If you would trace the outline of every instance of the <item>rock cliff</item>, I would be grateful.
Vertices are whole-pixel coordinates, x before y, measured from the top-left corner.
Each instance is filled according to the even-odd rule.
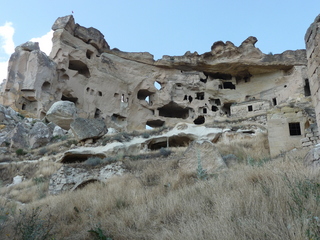
[[[58,18],[51,28],[54,30],[53,47],[49,57],[39,50],[37,43],[26,43],[16,48],[15,53],[10,57],[8,78],[2,88],[0,103],[39,118],[44,118],[53,104],[61,100],[73,102],[77,109],[77,116],[83,118],[102,118],[108,127],[126,131],[141,130],[147,127],[155,128],[165,126],[173,126],[180,122],[199,125],[223,122],[256,122],[269,128],[280,125],[280,132],[275,132],[270,135],[270,139],[280,141],[281,135],[291,136],[289,123],[298,121],[301,137],[290,141],[289,146],[284,146],[285,150],[301,146],[300,139],[304,137],[306,128],[314,122],[314,118],[303,108],[311,107],[310,90],[307,74],[306,50],[287,51],[281,54],[265,54],[255,47],[257,38],[250,36],[238,47],[230,42],[217,41],[211,47],[211,51],[202,54],[186,52],[183,56],[164,56],[156,62],[151,54],[145,52],[139,53],[123,52],[116,48],[111,49],[100,31],[92,27],[86,28],[76,23],[72,15]],[[287,115],[279,122],[273,119],[280,117],[271,109],[289,105],[294,108],[297,103],[301,103],[295,114]],[[279,154],[282,149],[277,149],[273,154]],[[287,126],[282,126],[284,121]]]

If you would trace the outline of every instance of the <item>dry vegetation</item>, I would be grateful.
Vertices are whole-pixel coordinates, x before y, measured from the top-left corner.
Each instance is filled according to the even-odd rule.
[[[38,163],[37,167],[29,165],[18,170],[28,172],[31,177],[26,181],[10,188],[1,188],[1,196],[30,204],[23,205],[0,198],[0,239],[27,239],[22,237],[28,234],[22,229],[33,229],[32,239],[173,239],[313,239],[320,239],[320,191],[319,170],[310,169],[303,166],[301,160],[279,158],[266,162],[258,159],[254,162],[243,161],[218,174],[208,176],[208,180],[198,180],[196,168],[193,174],[185,174],[179,167],[180,152],[165,158],[130,160],[123,160],[128,172],[122,176],[111,179],[106,183],[92,183],[79,190],[55,196],[47,196],[48,176],[57,169],[58,165],[51,163]],[[230,149],[233,153],[246,151],[238,146],[238,150]]]

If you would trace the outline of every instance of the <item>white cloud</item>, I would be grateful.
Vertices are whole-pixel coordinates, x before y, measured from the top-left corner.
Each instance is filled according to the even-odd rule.
[[[48,55],[50,54],[52,47],[52,40],[51,40],[53,36],[53,31],[51,30],[46,34],[38,38],[33,38],[29,41],[35,42],[39,42],[40,49]]]
[[[0,83],[4,80],[2,79],[6,79],[7,78],[7,74],[8,68],[7,70],[8,66],[8,61],[4,62],[0,62]]]
[[[15,46],[13,41],[14,29],[11,22],[7,22],[2,26],[0,26],[0,41],[1,47],[5,52],[8,55],[12,54],[14,51]]]
[[[7,22],[2,26],[0,26],[0,50],[2,50],[4,50],[4,55],[3,53],[1,54],[2,51],[0,51],[0,83],[1,83],[3,79],[7,78],[7,72],[9,55],[11,55],[14,51],[15,46],[13,41],[14,29],[11,22]]]

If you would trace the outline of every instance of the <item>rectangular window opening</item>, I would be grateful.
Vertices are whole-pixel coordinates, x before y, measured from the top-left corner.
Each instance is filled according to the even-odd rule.
[[[294,123],[289,123],[289,128],[290,136],[296,136],[301,135],[301,131],[300,124],[299,122],[292,122]]]
[[[274,106],[278,105],[277,104],[277,100],[278,99],[274,98],[272,100]]]
[[[253,107],[254,106],[250,105],[249,104],[248,109],[249,112],[253,111]]]

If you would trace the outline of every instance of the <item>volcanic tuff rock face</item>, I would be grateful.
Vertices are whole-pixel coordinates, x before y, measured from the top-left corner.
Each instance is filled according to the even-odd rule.
[[[213,44],[210,51],[202,54],[186,52],[184,56],[164,56],[156,62],[151,54],[145,52],[139,53],[129,53],[110,48],[102,33],[96,29],[83,27],[75,23],[72,15],[58,18],[54,24],[53,48],[49,57],[40,51],[37,44],[27,43],[17,47],[10,60],[8,78],[2,89],[1,103],[41,118],[46,115],[51,105],[60,100],[76,103],[78,117],[84,118],[103,118],[108,127],[128,131],[146,129],[146,125],[153,128],[168,125],[174,125],[180,122],[199,124],[230,121],[254,121],[259,118],[259,124],[273,126],[272,120],[268,125],[267,114],[272,108],[301,101],[310,107],[310,91],[306,71],[307,60],[305,50],[287,51],[281,54],[263,54],[255,45],[257,38],[249,37],[238,47],[232,43],[219,41]],[[287,124],[292,121],[301,122],[301,135],[305,135],[303,130],[309,126],[305,121],[311,121],[307,113],[297,110],[302,113],[283,120]],[[288,149],[300,144],[300,139],[296,138]],[[271,111],[270,120],[275,115]],[[280,136],[271,136],[272,140]],[[278,150],[273,154],[279,154]]]
[[[135,129],[143,129],[148,125],[152,127],[158,127],[165,124],[171,125],[181,121],[199,124],[216,119],[224,118],[231,113],[231,105],[249,100],[270,101],[276,97],[278,103],[286,101],[289,96],[299,96],[306,63],[305,50],[290,51],[275,55],[266,55],[254,46],[257,41],[256,37],[249,37],[238,48],[230,42],[225,42],[220,41],[213,44],[210,51],[201,55],[188,52],[183,56],[165,56],[156,62],[150,53],[130,53],[122,52],[117,49],[111,50],[104,37],[97,29],[83,27],[75,23],[72,15],[57,19],[52,28],[54,30],[53,47],[50,58],[41,52],[36,44],[27,43],[18,47],[10,60],[9,75],[3,90],[3,96],[2,101],[7,105],[13,105],[15,108],[25,110],[39,117],[43,117],[54,102],[61,100],[68,100],[74,102],[79,110],[79,116],[86,118],[102,118],[113,127],[130,130]],[[283,89],[285,85],[291,90],[286,93]],[[267,104],[262,110],[271,107]]]

